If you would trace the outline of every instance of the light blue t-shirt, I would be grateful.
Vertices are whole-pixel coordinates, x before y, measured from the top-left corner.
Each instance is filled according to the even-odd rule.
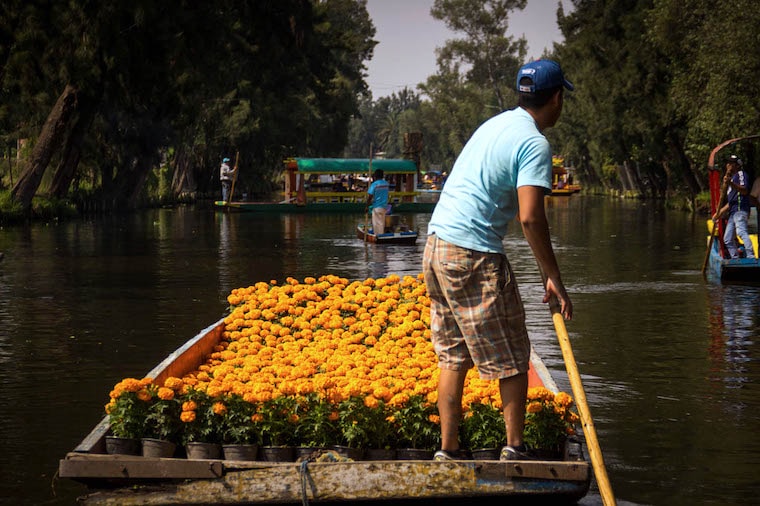
[[[380,179],[373,182],[368,189],[368,194],[373,196],[373,200],[371,205],[371,209],[387,207],[389,195],[389,184],[385,179]]]
[[[543,187],[547,195],[551,193],[552,160],[551,151],[548,141],[539,131],[534,119],[526,110],[518,107],[500,114],[488,120],[478,128],[464,147],[444,185],[428,226],[428,234],[434,233],[447,242],[476,251],[498,253],[503,252],[502,240],[506,233],[508,224],[518,212],[517,188],[521,186],[534,186]]]

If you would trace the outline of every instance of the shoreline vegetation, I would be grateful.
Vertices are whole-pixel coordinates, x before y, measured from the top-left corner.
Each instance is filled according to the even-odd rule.
[[[174,3],[97,5],[76,0],[69,2],[15,2],[0,17],[4,31],[1,117],[0,194],[0,223],[117,212],[168,205],[219,194],[219,161],[240,155],[235,188],[252,199],[278,180],[283,160],[296,156],[413,158],[421,172],[450,170],[469,134],[489,117],[518,105],[513,75],[526,60],[525,39],[509,35],[510,18],[521,2],[434,1],[428,15],[455,30],[455,36],[436,49],[436,72],[390,96],[374,96],[367,81],[367,65],[379,40],[365,1],[321,2],[209,2],[205,9],[182,9]],[[759,70],[747,64],[743,55],[758,53],[758,11],[749,0],[716,3],[698,0],[686,14],[677,0],[636,3],[579,2],[570,10],[558,9],[555,18],[563,39],[543,55],[560,63],[577,89],[565,97],[563,116],[546,134],[554,152],[570,165],[588,193],[646,200],[672,209],[702,210],[711,167],[705,165],[712,146],[759,131],[758,117],[750,105],[758,94]],[[756,145],[745,143],[732,147],[754,178]],[[714,33],[732,33],[731,37],[713,37]]]

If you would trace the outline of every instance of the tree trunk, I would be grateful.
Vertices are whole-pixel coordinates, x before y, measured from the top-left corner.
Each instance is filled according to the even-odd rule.
[[[675,136],[674,132],[668,135],[668,144],[678,159],[681,170],[683,180],[693,197],[705,189],[704,185],[697,174],[694,170],[688,158],[684,152],[682,145]]]
[[[172,185],[172,193],[175,198],[179,197],[185,188],[193,189],[192,173],[189,170],[191,165],[190,162],[190,158],[185,150],[186,149],[179,149],[175,158]]]
[[[151,168],[150,158],[146,157],[139,157],[134,167],[134,169],[129,178],[132,184],[128,186],[130,193],[128,194],[127,205],[130,210],[136,208],[137,200],[146,180]]]
[[[59,146],[73,115],[77,110],[78,105],[77,101],[78,90],[69,83],[56,102],[47,119],[38,138],[29,161],[12,190],[11,195],[14,200],[20,203],[25,210],[30,210],[32,200],[38,189],[45,171],[54,153]]]
[[[62,198],[66,196],[74,176],[81,157],[82,146],[85,135],[93,119],[95,110],[95,101],[91,99],[86,99],[80,96],[79,107],[79,114],[70,133],[65,144],[64,151],[61,162],[58,167],[53,177],[50,192],[55,197]]]

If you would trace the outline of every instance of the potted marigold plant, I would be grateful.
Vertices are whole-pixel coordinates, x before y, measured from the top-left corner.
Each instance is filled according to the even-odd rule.
[[[112,435],[106,437],[106,448],[108,453],[120,453],[137,455],[141,453],[141,439],[145,433],[145,422],[152,397],[147,387],[153,382],[149,379],[141,380],[133,378],[125,378],[114,386],[114,388],[110,393],[110,401],[105,407],[106,413],[109,417],[109,422]]]
[[[301,455],[310,454],[317,449],[329,448],[338,443],[340,435],[337,424],[339,419],[339,411],[327,401],[314,392],[298,398],[297,408],[298,422],[294,430],[295,440],[300,447],[298,451]]]
[[[412,395],[402,407],[394,411],[393,418],[398,427],[399,448],[397,450],[397,458],[402,459],[420,459],[427,460],[431,458],[433,452],[440,444],[440,419],[438,415],[436,406],[428,402],[423,395]],[[418,451],[408,452],[409,449]]]
[[[506,433],[503,415],[501,411],[489,404],[475,403],[470,405],[463,418],[461,425],[461,435],[463,445],[471,450],[474,458],[489,459],[498,459],[500,450],[506,441]]]
[[[538,387],[529,389],[526,407],[524,438],[525,443],[534,450],[537,456],[550,459],[555,458],[561,458],[567,437],[575,433],[574,425],[578,420],[578,416],[570,410],[574,402],[569,395],[563,392],[556,394],[543,387]]]
[[[226,397],[224,401],[225,409],[223,415],[223,424],[222,433],[224,456],[228,460],[256,460],[259,446],[262,441],[261,437],[260,416],[257,412],[257,404],[245,400],[241,395],[234,394]]]
[[[295,434],[299,416],[297,412],[297,402],[294,397],[282,395],[260,404],[257,411],[257,419],[259,424],[262,443],[261,449],[264,460],[273,461],[291,461],[295,459]]]
[[[342,455],[350,458],[354,460],[361,460],[363,457],[363,450],[368,446],[370,436],[368,432],[369,425],[372,418],[372,409],[366,405],[364,397],[353,396],[339,403],[338,408],[339,418],[338,423],[340,434],[340,445],[336,446],[336,450]]]
[[[364,454],[368,460],[395,460],[396,452],[394,445],[398,429],[393,420],[392,414],[386,403],[372,396],[368,396],[363,400],[368,409],[364,420],[367,439],[367,448]]]
[[[181,411],[181,403],[175,396],[174,390],[167,387],[159,387],[154,384],[147,387],[151,397],[145,422],[145,431],[142,439],[144,456],[155,457],[171,457],[174,453],[179,436],[181,427],[180,415]]]
[[[210,398],[205,391],[190,389],[181,398],[182,411],[179,417],[182,423],[181,440],[185,446],[188,458],[199,459],[211,459],[221,457],[222,448],[221,446],[225,415],[227,411],[227,407],[223,402]]]

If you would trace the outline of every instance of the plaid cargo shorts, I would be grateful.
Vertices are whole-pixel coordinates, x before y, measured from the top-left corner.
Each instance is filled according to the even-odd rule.
[[[431,321],[432,341],[442,369],[457,370],[468,369],[476,365],[482,379],[490,380],[510,377],[528,371],[530,356],[530,343],[525,323],[524,308],[510,264],[503,254],[477,252],[448,243],[432,234],[427,239],[423,260],[424,278],[431,301]]]

